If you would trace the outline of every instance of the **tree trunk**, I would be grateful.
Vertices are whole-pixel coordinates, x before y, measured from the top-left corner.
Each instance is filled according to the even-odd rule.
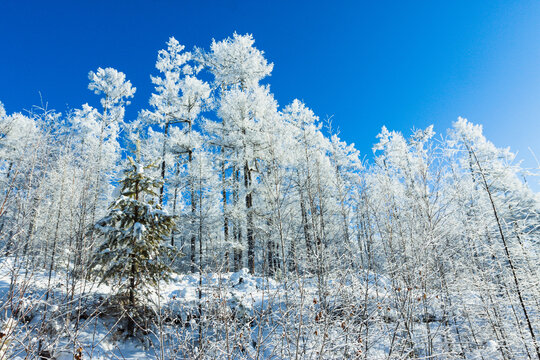
[[[163,146],[162,153],[161,176],[162,182],[160,189],[159,198],[159,203],[161,207],[163,205],[164,193],[165,180],[166,166],[166,162],[165,158],[166,154],[168,138],[168,133],[170,124],[168,120],[165,125],[164,134]]]
[[[193,153],[191,147],[188,151],[189,172],[190,180],[189,179],[190,184],[191,200],[191,237],[190,241],[191,251],[191,271],[193,274],[196,270],[195,256],[196,254],[196,237],[194,229],[195,225],[196,211],[196,200],[195,187],[193,178],[192,169]],[[189,131],[191,134],[191,122],[189,122]],[[203,266],[200,263],[199,266]],[[199,238],[199,243],[201,240]]]
[[[136,277],[135,253],[132,251],[130,255],[130,260],[131,264],[129,280],[129,306],[130,310],[128,314],[128,336],[135,336],[135,318],[134,320],[136,301],[135,299]],[[138,180],[135,184],[135,200],[138,201],[139,199],[139,185]],[[135,209],[134,220],[136,224],[138,221],[138,209],[135,205]],[[136,238],[132,237],[131,242],[132,250],[135,246],[135,239]]]
[[[469,151],[473,156],[480,173],[484,187],[488,196],[498,228],[503,245],[507,261],[511,270],[513,279],[521,308],[524,314],[529,333],[530,333],[537,357],[540,360],[540,350],[528,312],[524,302],[521,287],[516,272],[515,266],[512,260],[507,243],[498,214],[494,200],[482,167],[473,149],[466,145]]]
[[[237,246],[234,250],[234,271],[239,271],[243,266],[243,253],[242,249]],[[234,176],[235,184],[233,191],[233,197],[234,205],[238,204],[239,200],[239,191],[238,187],[239,179],[239,169],[235,166],[234,172]],[[242,242],[242,229],[240,221],[236,218],[234,221],[234,233],[235,237],[236,245],[240,245]]]
[[[246,161],[244,167],[244,183],[246,191],[245,200],[246,204],[247,220],[247,232],[248,254],[248,268],[251,274],[255,274],[255,243],[253,227],[253,215],[252,208],[253,204],[251,188],[251,170],[250,172],[248,161]]]

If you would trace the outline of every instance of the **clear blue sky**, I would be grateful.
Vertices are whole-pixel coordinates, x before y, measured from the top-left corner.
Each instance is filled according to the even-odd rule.
[[[97,97],[87,90],[87,72],[96,68],[110,66],[124,72],[137,89],[136,97],[127,112],[128,118],[134,118],[138,110],[147,106],[152,87],[148,75],[156,73],[154,68],[157,52],[172,35],[189,48],[193,46],[208,47],[212,38],[221,39],[236,32],[253,34],[257,45],[276,66],[268,81],[282,107],[297,97],[303,100],[322,118],[332,116],[344,139],[355,144],[364,154],[371,155],[371,148],[382,125],[408,133],[411,128],[434,124],[438,133],[444,132],[459,115],[484,125],[486,135],[498,146],[510,146],[530,166],[534,165],[528,150],[529,145],[540,158],[540,1],[238,1],[167,1],[163,0],[145,1],[30,1],[2,0],[0,4],[0,98],[9,112],[18,111],[40,102],[38,90],[53,109],[61,111],[86,103],[97,104]]]

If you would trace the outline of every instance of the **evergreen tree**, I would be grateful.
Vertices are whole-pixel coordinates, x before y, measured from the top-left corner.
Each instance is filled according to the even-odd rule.
[[[163,239],[170,235],[175,225],[174,216],[168,214],[153,200],[158,196],[157,192],[161,186],[161,180],[155,179],[147,175],[147,170],[151,169],[153,165],[144,166],[128,157],[131,167],[125,171],[124,177],[121,181],[121,194],[112,204],[107,215],[96,223],[95,229],[105,237],[94,255],[92,267],[103,282],[115,282],[119,283],[118,294],[127,295],[129,315],[128,331],[130,335],[134,335],[135,325],[134,317],[137,301],[145,295],[145,290],[140,288],[142,284],[154,286],[161,280],[168,280],[172,271],[170,264],[175,254],[174,249],[168,245]]]

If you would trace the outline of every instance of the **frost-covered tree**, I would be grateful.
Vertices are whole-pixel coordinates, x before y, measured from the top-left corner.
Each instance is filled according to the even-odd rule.
[[[97,248],[93,257],[92,266],[100,281],[115,284],[117,293],[127,295],[130,317],[128,332],[133,336],[135,329],[135,311],[138,299],[143,299],[148,286],[156,286],[160,281],[168,279],[172,271],[170,266],[176,252],[164,241],[173,230],[175,225],[174,216],[167,214],[156,202],[157,192],[162,184],[160,180],[150,177],[146,173],[153,165],[145,166],[129,157],[130,168],[125,171],[121,184],[121,194],[111,205],[107,215],[96,223],[95,228],[103,237],[103,241]]]
[[[152,94],[150,101],[153,111],[142,111],[141,116],[148,125],[156,124],[163,129],[163,136],[161,154],[162,161],[161,166],[161,177],[164,182],[160,191],[160,204],[163,204],[165,180],[168,166],[177,162],[172,160],[169,147],[170,139],[170,126],[176,124],[185,124],[187,129],[186,134],[191,131],[195,121],[202,110],[210,94],[210,88],[208,84],[196,77],[200,69],[199,65],[193,64],[191,52],[184,51],[185,47],[178,42],[175,38],[171,37],[167,43],[167,48],[159,51],[156,66],[162,76],[151,76],[152,82],[155,86],[156,93]],[[192,147],[188,146],[184,151],[192,160]],[[149,142],[155,146],[155,142]]]
[[[470,203],[472,214],[481,214],[482,220],[479,235],[485,238],[484,242],[474,247],[480,249],[479,254],[485,256],[483,265],[488,269],[497,271],[491,280],[486,278],[482,288],[489,288],[494,285],[500,289],[489,295],[503,298],[503,306],[510,306],[513,310],[514,316],[512,320],[518,330],[520,341],[524,344],[525,354],[534,354],[540,360],[540,347],[538,343],[534,318],[530,313],[538,310],[538,303],[532,299],[537,298],[539,285],[537,272],[530,262],[537,263],[539,258],[535,236],[522,236],[526,233],[538,234],[538,215],[539,203],[537,198],[520,179],[520,167],[512,163],[515,156],[507,149],[499,149],[484,137],[481,126],[473,124],[460,117],[454,124],[449,142],[466,171],[465,189],[472,199]],[[497,327],[502,333],[503,344],[501,348],[509,354],[516,350],[509,343],[514,339],[505,337],[504,330],[507,321],[502,320]],[[526,334],[530,337],[531,349],[526,345],[529,341]],[[500,306],[495,301],[491,306]]]
[[[219,149],[221,166],[222,196],[224,219],[224,240],[231,242],[234,268],[238,269],[244,266],[244,249],[247,245],[247,257],[248,267],[253,273],[255,265],[255,243],[253,187],[256,154],[259,142],[258,131],[260,118],[275,111],[276,104],[268,89],[261,86],[260,81],[271,74],[273,64],[267,62],[263,52],[254,47],[254,38],[250,35],[240,35],[236,33],[232,36],[221,41],[213,41],[208,52],[198,51],[198,60],[214,75],[214,85],[218,116],[222,123],[210,124],[207,128],[214,144]]]
[[[74,119],[74,124],[80,131],[81,139],[83,147],[82,151],[88,154],[94,177],[93,191],[94,195],[91,211],[91,223],[95,222],[98,203],[100,194],[108,194],[109,192],[107,188],[120,158],[119,134],[124,124],[125,106],[131,104],[127,99],[132,98],[136,90],[126,78],[125,74],[112,68],[98,68],[97,72],[90,71],[88,88],[98,95],[103,95],[100,101],[103,109],[101,113],[87,104],[81,110],[76,112]]]
[[[459,118],[447,136],[436,136],[432,126],[405,135],[384,127],[375,142],[373,158],[360,161],[360,153],[298,99],[281,108],[266,82],[274,67],[255,46],[253,36],[234,34],[203,49],[188,51],[172,37],[158,55],[149,110],[142,110],[135,121],[124,120],[124,109],[135,90],[122,73],[110,68],[90,72],[90,89],[102,96],[100,109],[87,104],[63,114],[37,107],[26,113],[7,114],[0,102],[0,213],[0,280],[10,284],[0,295],[0,314],[16,322],[15,334],[38,338],[38,342],[10,341],[8,352],[23,351],[30,357],[52,357],[50,350],[81,343],[83,348],[70,352],[78,358],[90,348],[83,341],[90,327],[105,337],[96,341],[98,347],[117,330],[101,327],[110,322],[107,304],[126,306],[131,336],[143,309],[154,311],[146,320],[157,320],[147,340],[159,344],[161,358],[349,358],[534,359],[538,357],[540,297],[540,197],[524,181],[524,172],[509,149],[499,149],[485,138],[481,127]],[[142,138],[142,158],[153,161],[156,166],[143,166],[139,160],[125,159],[129,142]],[[100,282],[111,284],[111,297],[102,302],[93,289]],[[188,273],[170,278],[181,280],[173,286],[156,287],[174,271]],[[178,249],[185,249],[186,256],[175,261]],[[120,176],[119,166],[128,162],[128,169]],[[113,201],[113,188],[118,187],[118,197]]]
[[[271,74],[273,67],[273,63],[268,63],[264,56],[264,52],[258,49],[253,46],[255,41],[251,34],[241,35],[235,32],[233,36],[220,41],[213,40],[208,54],[203,54],[203,62],[215,77],[216,86],[225,88],[232,87],[239,87],[242,89],[258,86],[260,81]]]
[[[79,205],[72,210],[76,215],[76,232],[73,236],[75,241],[71,241],[73,261],[73,273],[78,277],[84,273],[88,256],[82,249],[94,247],[94,237],[91,229],[97,218],[101,217],[110,201],[113,188],[112,182],[116,179],[123,149],[120,145],[120,135],[124,126],[125,106],[130,104],[129,100],[134,94],[136,90],[126,78],[125,74],[112,68],[98,68],[96,72],[90,71],[88,76],[89,82],[88,89],[101,96],[100,102],[102,107],[101,111],[87,104],[69,113],[69,119],[71,127],[69,138],[75,158],[70,166],[74,167],[73,173],[79,174],[76,178],[80,189]],[[73,282],[72,289],[76,288]]]

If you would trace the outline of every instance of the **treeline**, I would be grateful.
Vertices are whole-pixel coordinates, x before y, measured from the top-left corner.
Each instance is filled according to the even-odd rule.
[[[178,272],[228,272],[247,268],[249,272],[285,282],[302,276],[316,279],[319,300],[322,310],[332,306],[330,282],[338,276],[364,274],[366,279],[379,276],[389,279],[380,319],[391,319],[395,327],[388,335],[389,351],[396,354],[422,354],[426,359],[442,353],[463,357],[495,340],[500,358],[540,358],[537,335],[540,334],[540,197],[529,189],[524,176],[531,175],[516,164],[510,150],[497,148],[482,135],[482,128],[460,117],[446,135],[436,137],[432,127],[415,131],[409,137],[383,128],[374,149],[373,161],[363,161],[354,146],[344,142],[299,99],[281,108],[264,82],[273,70],[249,34],[212,42],[209,48],[187,51],[172,37],[158,55],[156,75],[150,78],[155,87],[147,109],[140,110],[138,118],[125,120],[124,110],[136,91],[124,74],[109,67],[89,73],[89,88],[102,99],[100,109],[87,104],[63,114],[38,107],[28,113],[7,114],[0,105],[0,238],[3,258],[12,258],[24,274],[45,270],[50,281],[63,276],[66,296],[73,298],[86,290],[79,286],[82,279],[92,279],[96,257],[111,249],[102,246],[108,233],[102,229],[114,200],[122,195],[121,184],[126,178],[127,154],[139,159],[133,163],[135,173],[140,170],[152,182],[146,204],[165,211],[176,223],[156,236],[177,254],[161,260],[168,261],[167,269]],[[363,356],[368,356],[371,336],[367,325],[374,321],[366,312],[362,315],[366,325],[360,328],[365,339]],[[419,321],[425,327],[420,343],[415,333]],[[138,163],[155,166],[137,170]],[[370,283],[367,279],[365,293],[367,302]]]

